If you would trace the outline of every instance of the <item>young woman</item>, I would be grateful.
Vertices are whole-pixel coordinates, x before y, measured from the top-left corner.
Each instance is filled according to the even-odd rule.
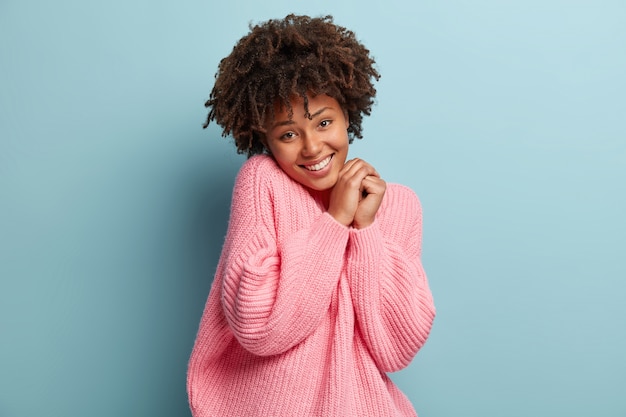
[[[386,183],[371,165],[360,159],[347,159],[349,144],[354,137],[361,138],[362,115],[369,115],[375,94],[373,82],[379,78],[373,59],[352,32],[333,23],[332,17],[315,18],[291,15],[283,19],[268,21],[254,27],[220,63],[213,90],[206,104],[210,109],[207,122],[215,121],[223,127],[224,135],[233,135],[238,152],[249,155],[236,178],[227,235],[189,364],[187,392],[194,417],[242,416],[416,416],[411,403],[385,374],[406,367],[427,339],[436,312],[421,261],[421,209],[416,195],[406,186]]]

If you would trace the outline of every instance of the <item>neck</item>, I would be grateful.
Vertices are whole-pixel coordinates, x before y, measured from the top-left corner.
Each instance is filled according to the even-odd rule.
[[[310,190],[311,194],[319,201],[320,201],[323,206],[327,211],[329,207],[330,197],[330,196],[332,189],[331,187],[331,189],[319,191],[315,190]]]

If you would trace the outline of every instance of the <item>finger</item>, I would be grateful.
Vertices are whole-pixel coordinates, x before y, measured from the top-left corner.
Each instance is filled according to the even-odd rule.
[[[372,174],[378,176],[376,171],[374,167],[366,161],[359,158],[355,158],[348,161],[344,164],[344,168],[347,170],[354,168],[367,167],[372,172],[376,174]]]
[[[355,159],[350,161],[344,166],[342,175],[348,177],[358,177],[359,181],[360,181],[367,176],[370,175],[377,177],[381,177],[380,176],[377,171],[368,163],[359,159]]]
[[[358,158],[354,158],[356,159],[352,159],[345,162],[343,167],[342,167],[341,171],[345,173],[345,172],[349,171],[356,162],[358,162]]]
[[[384,193],[385,189],[386,189],[386,185],[385,181],[375,176],[369,175],[364,178],[361,183],[361,191],[370,194],[377,194]]]

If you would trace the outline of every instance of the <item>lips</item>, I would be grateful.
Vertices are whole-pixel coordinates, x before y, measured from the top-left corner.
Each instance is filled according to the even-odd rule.
[[[333,157],[334,154],[332,154],[327,157],[321,161],[315,164],[309,165],[302,165],[306,170],[311,171],[319,171],[326,167],[330,162]]]

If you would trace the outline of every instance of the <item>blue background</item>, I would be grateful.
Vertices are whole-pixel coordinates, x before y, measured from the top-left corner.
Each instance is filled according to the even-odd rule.
[[[623,1],[527,0],[337,2],[251,1],[156,1],[2,0],[0,12],[0,417],[189,416],[185,388],[186,365],[225,233],[231,187],[243,159],[215,125],[203,131],[204,106],[219,61],[247,31],[247,24],[292,13],[333,14],[337,23],[353,29],[376,57],[382,75],[377,105],[365,125],[365,139],[352,144],[351,154],[369,160],[388,181],[406,183],[420,195],[424,210],[424,261],[439,311],[430,340],[407,370],[392,375],[423,417],[626,416],[626,122],[626,5]]]

